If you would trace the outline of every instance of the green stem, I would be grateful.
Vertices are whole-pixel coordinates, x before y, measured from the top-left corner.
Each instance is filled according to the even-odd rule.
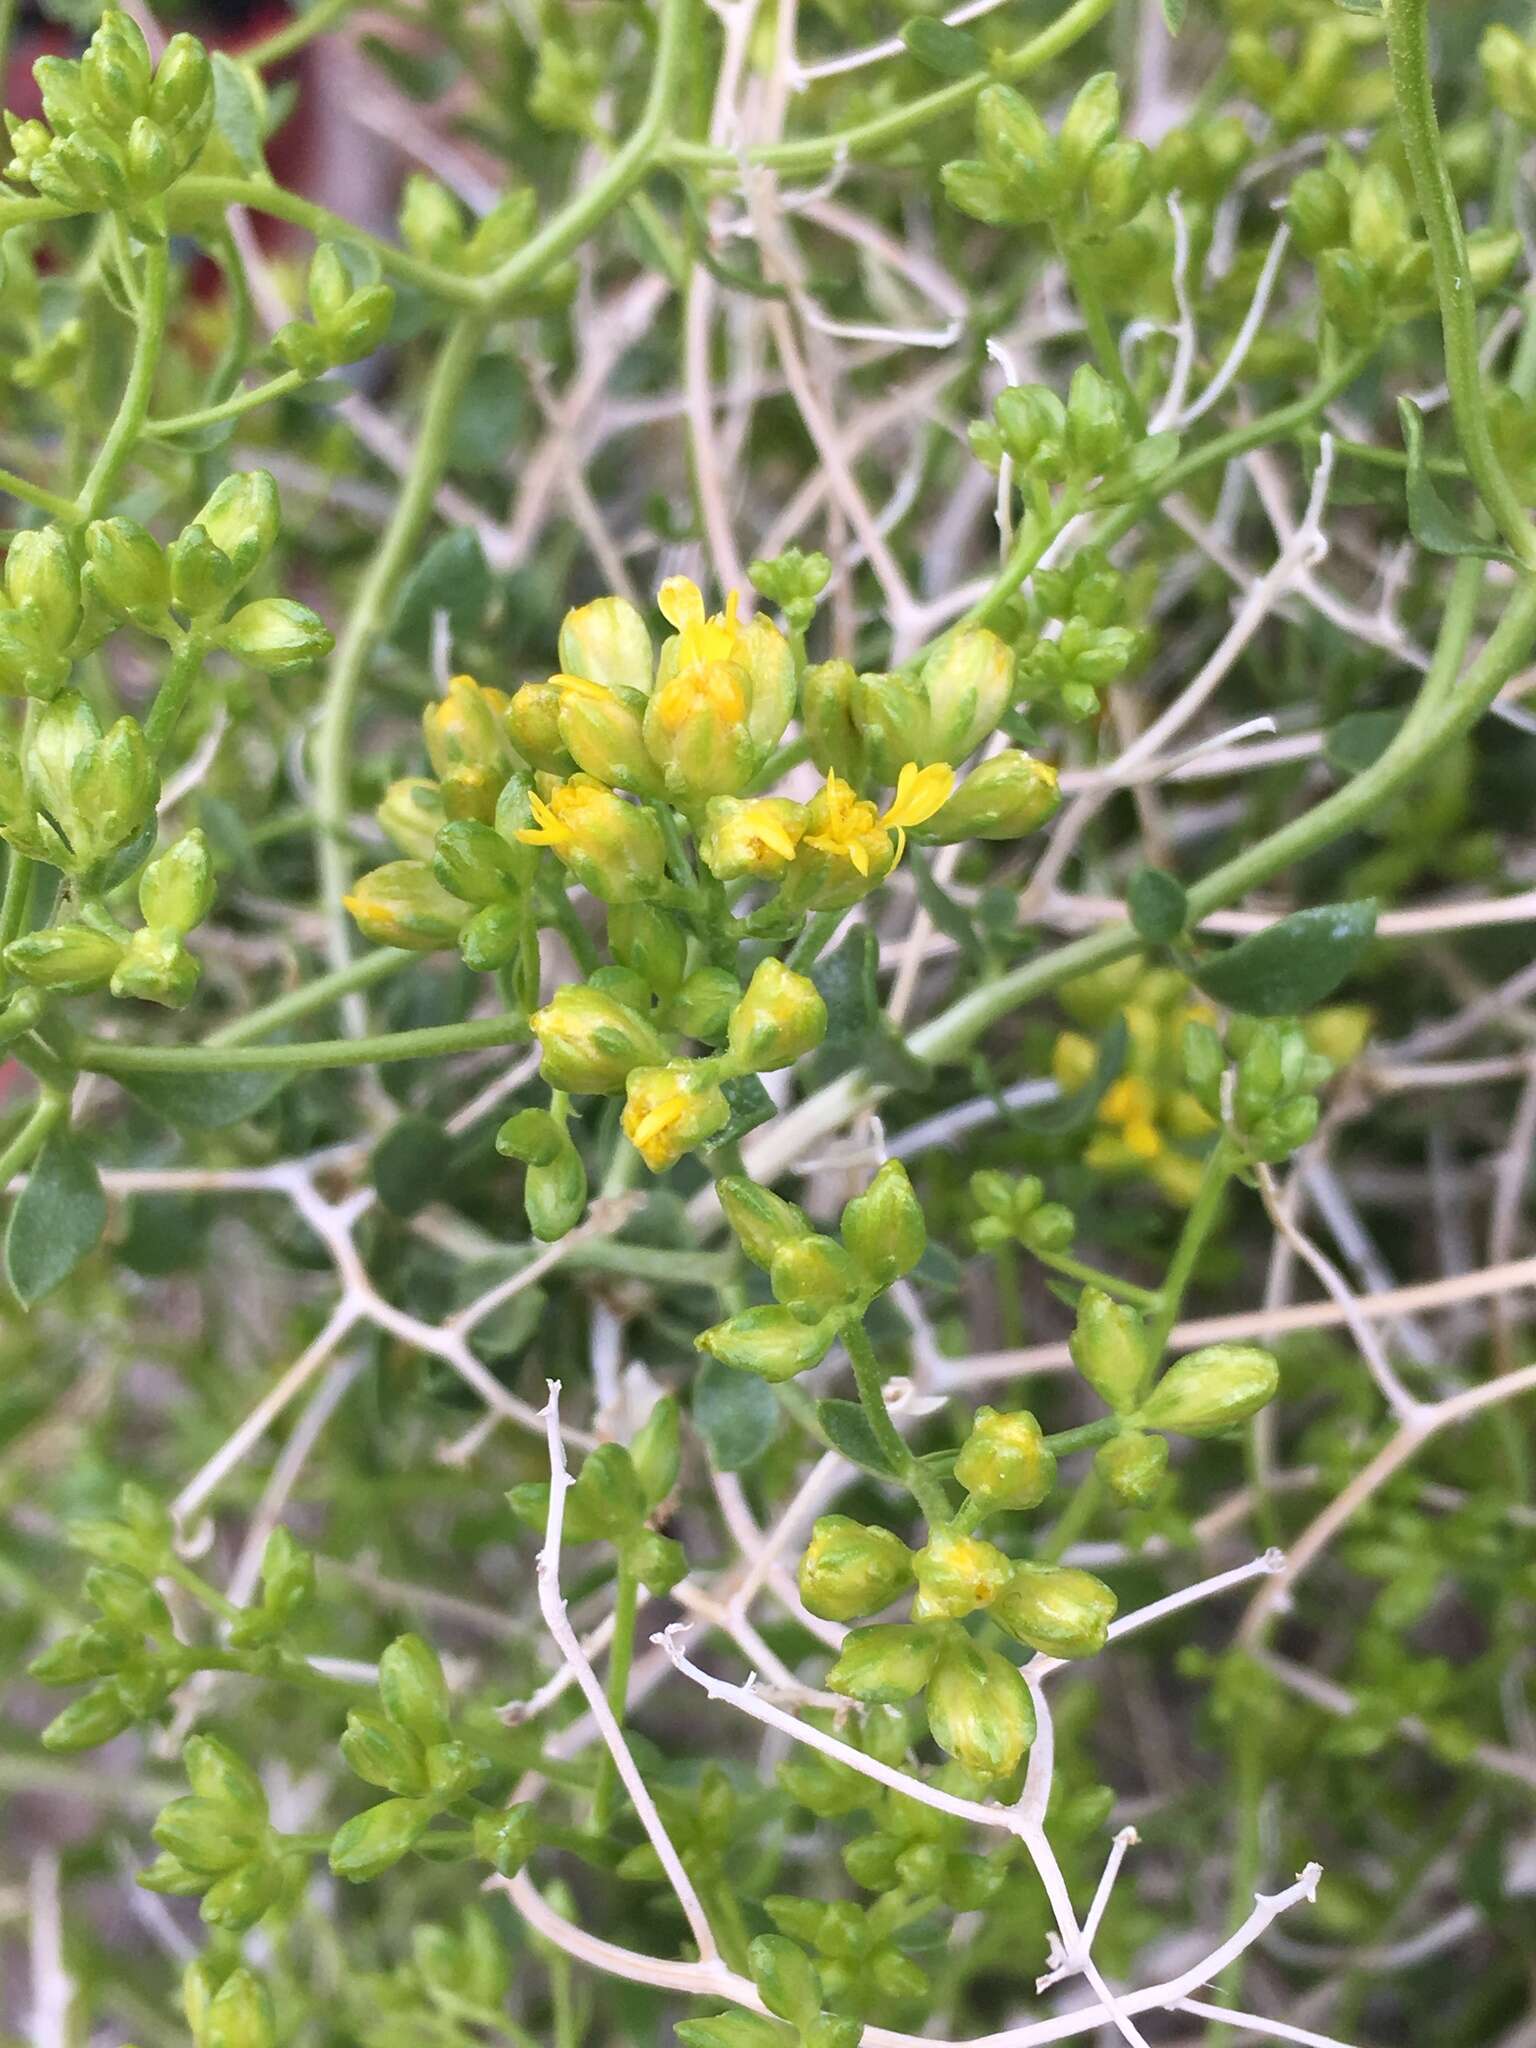
[[[1205,1163],[1202,1178],[1184,1222],[1162,1287],[1158,1293],[1158,1306],[1147,1328],[1149,1364],[1156,1367],[1178,1314],[1198,1257],[1215,1223],[1227,1187],[1239,1163],[1237,1152],[1225,1135],[1216,1144]]]
[[[259,70],[267,69],[294,54],[351,10],[359,0],[318,0],[284,26],[246,48],[242,53],[242,61]]]
[[[0,1152],[0,1193],[4,1192],[13,1178],[31,1164],[55,1128],[68,1112],[68,1097],[51,1089],[44,1089],[28,1120],[10,1144]]]
[[[140,436],[147,415],[165,330],[168,288],[168,251],[165,242],[155,242],[145,249],[142,296],[129,375],[116,416],[79,494],[72,516],[81,525],[98,516]],[[118,238],[125,274],[129,274],[126,228],[122,228]]]
[[[188,413],[146,421],[142,432],[149,438],[166,439],[235,418],[281,398],[299,389],[312,380],[299,370],[289,370],[260,385],[233,394],[222,401]]]
[[[1536,532],[1495,448],[1484,399],[1474,290],[1461,215],[1445,160],[1434,102],[1428,40],[1426,0],[1387,0],[1385,11],[1390,68],[1400,132],[1429,246],[1442,328],[1447,381],[1458,441],[1483,504],[1517,561],[1528,570],[1536,570]]]
[[[234,1621],[241,1610],[181,1559],[173,1554],[164,1564],[164,1574],[201,1605],[226,1621]]]
[[[35,484],[5,468],[0,468],[0,492],[49,513],[55,519],[72,523],[76,515],[75,502]]]
[[[871,1343],[861,1324],[852,1324],[843,1331],[844,1343],[853,1366],[860,1403],[874,1435],[893,1473],[907,1485],[930,1527],[946,1524],[952,1511],[941,1484],[921,1466],[896,1429],[885,1404],[882,1377]]]
[[[1037,1554],[1040,1562],[1054,1563],[1087,1531],[1103,1499],[1103,1487],[1096,1472],[1090,1467],[1079,1483],[1061,1516],[1039,1545]]]
[[[384,621],[417,552],[447,460],[449,439],[459,400],[480,353],[486,328],[483,318],[467,313],[454,324],[433,370],[417,443],[386,531],[363,578],[337,648],[321,712],[316,773],[316,812],[321,893],[330,921],[330,951],[333,968],[345,968],[350,958],[350,929],[342,903],[353,873],[347,831],[350,810],[353,724],[364,674]]]
[[[1102,373],[1124,398],[1129,408],[1131,422],[1138,436],[1145,434],[1146,421],[1144,409],[1130,381],[1097,284],[1076,256],[1067,237],[1058,233],[1053,238],[1083,319],[1086,332]]]
[[[350,993],[374,986],[420,958],[419,954],[388,948],[365,955],[343,968],[315,979],[210,1033],[204,1042],[207,1047],[233,1047],[247,1044]]]
[[[151,755],[158,757],[170,740],[193,685],[201,673],[206,646],[202,636],[194,630],[186,635],[177,650],[156,694],[144,722],[144,737]]]
[[[1106,1416],[1089,1423],[1046,1435],[1043,1442],[1058,1455],[1082,1449],[1097,1447],[1119,1433],[1122,1425],[1116,1416]]]
[[[622,1726],[626,1716],[629,1680],[633,1653],[639,1582],[634,1572],[621,1563],[617,1573],[613,1636],[607,1673],[606,1696],[616,1720]],[[612,1826],[618,1801],[619,1779],[611,1754],[605,1749],[599,1764],[593,1804],[592,1825],[599,1834]]]
[[[1162,1297],[1158,1291],[1145,1288],[1125,1280],[1114,1274],[1068,1255],[1051,1252],[1032,1251],[1032,1256],[1041,1264],[1067,1277],[1092,1286],[1144,1309],[1155,1309]]]
[[[528,1037],[527,1020],[519,1013],[507,1012],[486,1018],[353,1039],[316,1040],[304,1043],[252,1046],[190,1046],[134,1045],[83,1038],[69,1046],[70,1055],[81,1070],[118,1075],[252,1071],[309,1071],[438,1056],[517,1043]]]

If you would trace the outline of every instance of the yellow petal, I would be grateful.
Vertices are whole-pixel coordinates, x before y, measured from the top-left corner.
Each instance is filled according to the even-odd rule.
[[[677,1118],[680,1112],[680,1105],[675,1101],[662,1104],[649,1112],[639,1121],[631,1135],[631,1139],[637,1149],[643,1149],[651,1140],[666,1130]]]
[[[889,827],[910,827],[919,825],[934,815],[947,800],[954,786],[954,771],[945,763],[934,763],[918,771],[915,763],[907,763],[900,772],[895,798],[878,822]]]
[[[847,849],[848,855],[853,865],[861,876],[867,877],[869,872],[869,858],[867,850],[860,840],[855,839],[849,842]]]
[[[677,576],[665,580],[658,592],[658,606],[665,618],[679,631],[702,622],[705,615],[702,595],[696,584],[686,577]]]
[[[550,686],[591,700],[608,701],[611,693],[603,686],[589,679],[557,672],[548,679]]]
[[[752,828],[754,834],[765,847],[785,860],[793,860],[795,852],[795,842],[782,824],[771,818],[756,823]]]

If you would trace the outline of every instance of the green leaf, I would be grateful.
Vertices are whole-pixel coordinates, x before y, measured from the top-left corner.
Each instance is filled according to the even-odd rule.
[[[1402,396],[1397,405],[1407,458],[1406,491],[1408,522],[1413,539],[1427,551],[1450,556],[1470,556],[1514,563],[1514,557],[1496,542],[1481,537],[1465,519],[1445,503],[1431,479],[1425,458],[1423,418],[1412,400]]]
[[[195,1130],[217,1130],[239,1122],[265,1108],[293,1078],[293,1074],[278,1070],[244,1069],[210,1073],[143,1073],[119,1077],[123,1087],[144,1105],[180,1128]]]
[[[1197,964],[1191,972],[1198,986],[1218,1001],[1247,1014],[1265,1016],[1295,1015],[1324,1001],[1340,985],[1363,954],[1375,930],[1377,906],[1373,898],[1303,910]]]
[[[245,67],[226,52],[215,50],[211,58],[215,104],[214,127],[240,164],[248,171],[265,174],[263,154],[263,121],[260,100]]]
[[[793,2030],[775,2021],[747,2013],[729,2012],[718,2016],[681,2021],[675,2028],[676,2039],[687,2048],[791,2048],[797,2037]]]
[[[1165,871],[1143,866],[1131,878],[1127,892],[1127,901],[1130,919],[1139,936],[1151,944],[1165,944],[1178,936],[1185,926],[1188,914],[1187,897],[1182,885]]]
[[[777,1402],[768,1383],[753,1375],[741,1372],[708,1358],[695,1378],[692,1403],[693,1421],[708,1446],[713,1464],[722,1471],[740,1471],[754,1462],[767,1447],[776,1432],[778,1416]]]
[[[812,966],[810,977],[825,1001],[829,1020],[821,1053],[831,1050],[862,1057],[865,1042],[880,1015],[876,974],[879,946],[869,925],[854,925],[840,946]]]
[[[1083,1129],[1092,1121],[1100,1099],[1119,1074],[1124,1062],[1128,1039],[1124,1016],[1115,1016],[1100,1039],[1096,1069],[1093,1076],[1084,1088],[1069,1096],[1031,1108],[1010,1111],[1008,1119],[1014,1128],[1036,1136],[1061,1137]]]
[[[900,37],[910,54],[927,69],[947,78],[967,77],[987,67],[987,55],[981,44],[972,35],[931,17],[921,16],[908,21],[900,31]]]
[[[776,1112],[773,1100],[757,1075],[750,1074],[723,1081],[721,1087],[731,1110],[730,1121],[710,1141],[711,1149],[737,1142],[753,1130],[772,1119]]]
[[[1177,36],[1183,27],[1187,14],[1187,0],[1162,0],[1162,9],[1165,23],[1170,34]]]
[[[1401,730],[1406,714],[1392,709],[1353,713],[1338,721],[1325,735],[1323,751],[1328,765],[1341,777],[1350,778],[1373,766]]]
[[[477,535],[467,529],[459,529],[434,541],[406,580],[401,592],[389,637],[404,652],[422,659],[430,652],[433,617],[438,611],[446,612],[453,637],[459,640],[480,627],[491,593],[491,575]]]
[[[862,1408],[857,1402],[841,1399],[825,1399],[817,1402],[817,1418],[831,1446],[855,1464],[879,1474],[890,1474],[893,1469]]]
[[[453,1144],[440,1123],[424,1115],[406,1115],[389,1130],[374,1149],[371,1162],[371,1177],[383,1206],[395,1216],[404,1218],[415,1214],[440,1194],[452,1168]]]
[[[106,1202],[95,1166],[79,1143],[64,1132],[48,1139],[11,1211],[5,1239],[5,1264],[10,1285],[22,1305],[29,1308],[64,1282],[100,1240],[106,1221]]]

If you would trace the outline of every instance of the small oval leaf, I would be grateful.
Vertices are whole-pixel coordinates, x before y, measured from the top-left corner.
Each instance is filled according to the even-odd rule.
[[[108,1211],[96,1168],[84,1150],[69,1134],[59,1133],[48,1139],[11,1211],[5,1242],[6,1271],[13,1291],[22,1305],[29,1308],[64,1282],[101,1239]]]
[[[976,39],[962,30],[930,17],[916,17],[900,30],[901,39],[911,55],[928,69],[944,77],[961,79],[987,67],[987,53]]]
[[[1265,1016],[1293,1015],[1317,1005],[1333,993],[1360,958],[1374,933],[1378,906],[1373,898],[1302,910],[1200,962],[1192,970],[1197,985],[1216,1000],[1245,1014]]]
[[[1151,944],[1167,944],[1184,929],[1188,913],[1186,892],[1176,878],[1160,869],[1141,867],[1131,878],[1127,892],[1127,903],[1131,921],[1139,936]]]
[[[754,1375],[734,1370],[712,1359],[706,1361],[693,1383],[692,1414],[694,1424],[704,1438],[716,1468],[723,1471],[739,1471],[750,1465],[767,1447],[777,1428],[778,1410],[770,1385]]]

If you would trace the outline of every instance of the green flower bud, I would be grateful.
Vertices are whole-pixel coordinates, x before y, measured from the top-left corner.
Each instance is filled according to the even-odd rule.
[[[827,1676],[827,1689],[870,1705],[895,1705],[912,1697],[927,1684],[945,1636],[941,1629],[910,1624],[877,1624],[849,1631],[843,1642],[839,1656]]]
[[[393,1640],[379,1659],[379,1693],[385,1712],[397,1725],[413,1733],[424,1746],[447,1740],[449,1732],[447,1687],[437,1655],[422,1638],[408,1633]]]
[[[187,1870],[176,1858],[168,1854],[162,1854],[149,1866],[138,1873],[135,1881],[144,1889],[171,1896],[194,1896],[207,1889],[206,1875]]]
[[[364,937],[376,944],[417,951],[432,951],[452,947],[469,914],[463,902],[445,891],[425,862],[404,860],[389,863],[361,877],[342,901]]]
[[[423,1835],[435,1814],[432,1802],[408,1798],[391,1798],[353,1817],[337,1831],[330,1846],[329,1865],[334,1874],[352,1883],[367,1882],[400,1861]]]
[[[1178,1361],[1166,1371],[1137,1410],[1134,1420],[1145,1427],[1199,1437],[1215,1434],[1253,1415],[1273,1398],[1279,1387],[1278,1365],[1272,1353],[1252,1344],[1219,1343],[1201,1349]]]
[[[687,956],[686,934],[675,917],[644,902],[613,906],[608,915],[608,939],[616,958],[639,974],[648,988],[662,998],[674,994],[683,982]]]
[[[495,829],[475,819],[458,819],[445,824],[435,839],[433,867],[437,879],[449,892],[467,902],[481,906],[503,902],[518,890],[526,850],[510,845]]]
[[[352,1710],[339,1743],[342,1756],[354,1774],[370,1784],[399,1795],[418,1795],[426,1791],[428,1785],[424,1750],[417,1738],[392,1720],[369,1710]]]
[[[1372,340],[1382,325],[1383,309],[1379,288],[1360,259],[1349,249],[1337,248],[1325,250],[1317,260],[1318,286],[1324,311],[1346,341],[1357,346]]]
[[[1094,1459],[1095,1470],[1115,1499],[1127,1506],[1145,1506],[1157,1495],[1168,1464],[1168,1447],[1165,1438],[1127,1430],[1098,1447]]]
[[[1384,276],[1392,270],[1410,242],[1412,231],[1407,202],[1391,170],[1385,164],[1371,163],[1363,169],[1350,204],[1350,245],[1356,257],[1370,270]]]
[[[587,1457],[569,1492],[569,1502],[579,1526],[599,1536],[617,1538],[635,1533],[644,1520],[647,1504],[627,1448],[614,1442],[597,1446]]]
[[[264,1985],[248,1968],[241,1966],[233,1970],[209,2001],[201,2029],[194,2034],[199,2048],[276,2048],[277,2034],[269,1996]]]
[[[624,1556],[627,1566],[648,1592],[658,1596],[666,1595],[687,1574],[688,1566],[687,1557],[681,1545],[673,1539],[643,1528],[625,1546]]]
[[[140,1648],[138,1633],[126,1634],[116,1628],[98,1624],[57,1639],[26,1665],[27,1675],[40,1683],[51,1686],[73,1685],[117,1673]]]
[[[180,936],[192,931],[208,914],[214,902],[215,884],[212,863],[205,838],[201,830],[192,830],[173,843],[165,853],[146,867],[140,881],[138,894],[140,911],[151,928]]]
[[[513,693],[508,708],[506,722],[513,746],[537,770],[560,776],[570,775],[575,765],[564,744],[559,725],[563,692],[557,684],[549,682],[529,682]]]
[[[515,1876],[538,1845],[539,1837],[536,1819],[531,1805],[518,1804],[501,1813],[476,1814],[473,1824],[475,1854],[505,1877]]]
[[[33,75],[40,93],[45,120],[56,135],[67,136],[80,126],[92,124],[96,116],[86,88],[80,63],[48,54],[33,65]]]
[[[284,675],[309,665],[327,655],[334,645],[334,637],[321,619],[306,606],[288,598],[260,599],[244,606],[217,632],[217,643],[232,655],[268,675]]]
[[[982,1647],[958,1631],[945,1638],[925,1694],[929,1730],[938,1746],[977,1776],[988,1781],[1008,1777],[1017,1767],[1035,1737],[1035,1715],[1028,1689],[1018,1669],[998,1652]]]
[[[1047,482],[1060,482],[1066,473],[1066,408],[1058,396],[1043,385],[1016,385],[1005,388],[994,403],[994,415],[1003,448],[1020,469]]]
[[[1140,211],[1152,189],[1151,154],[1144,143],[1125,138],[1105,144],[1091,160],[1084,189],[1087,211],[1098,234],[1107,234],[1129,222]]]
[[[657,1402],[629,1446],[631,1460],[638,1478],[647,1509],[654,1510],[672,1491],[677,1481],[681,1455],[681,1411],[677,1398],[665,1394]]]
[[[646,698],[637,691],[611,689],[576,676],[552,678],[559,691],[557,730],[564,750],[583,771],[609,786],[652,797],[661,795],[667,785],[648,748],[645,734]]]
[[[5,557],[4,586],[6,601],[28,631],[35,634],[41,644],[60,652],[76,634],[81,621],[79,573],[68,539],[60,527],[52,526],[18,532],[10,541]]]
[[[728,1029],[729,1050],[739,1069],[759,1073],[790,1066],[821,1043],[827,1028],[827,1008],[815,984],[770,955],[759,962],[743,996],[731,1012]]]
[[[266,1861],[254,1861],[229,1871],[215,1879],[204,1894],[200,1914],[205,1923],[232,1933],[244,1932],[255,1925],[278,1900],[284,1889],[284,1872],[282,1864]]]
[[[425,778],[407,778],[393,782],[375,813],[378,822],[401,853],[418,862],[429,862],[433,859],[438,831],[447,823],[440,788],[436,782]]]
[[[458,201],[438,181],[419,173],[412,173],[405,183],[398,220],[402,240],[419,258],[451,268],[456,266],[465,238],[463,214]]]
[[[1070,470],[1082,481],[1104,474],[1127,447],[1129,435],[1118,393],[1091,364],[1083,363],[1073,374],[1066,411],[1066,445]]]
[[[358,361],[372,353],[386,341],[394,316],[396,294],[390,285],[379,282],[364,286],[352,293],[335,316],[321,323],[321,332],[330,364],[337,367]]]
[[[145,928],[134,932],[111,978],[110,989],[118,997],[150,1001],[172,1009],[184,1007],[196,991],[200,970],[197,962],[176,935]]]
[[[321,376],[332,366],[331,351],[317,330],[303,321],[295,320],[284,324],[272,335],[270,347],[286,367],[307,379],[315,379]]]
[[[864,1192],[850,1201],[842,1212],[840,1227],[844,1244],[870,1285],[883,1290],[917,1266],[926,1247],[926,1222],[904,1165],[891,1159],[879,1169]]]
[[[836,1336],[836,1324],[807,1325],[786,1308],[772,1304],[750,1308],[703,1332],[695,1341],[696,1347],[734,1369],[752,1373],[771,1382],[785,1381],[819,1364]]]
[[[238,1808],[221,1799],[193,1795],[172,1800],[159,1814],[152,1829],[154,1840],[189,1870],[217,1876],[263,1855],[269,1842],[264,1805],[259,1811],[244,1803]]]
[[[558,654],[561,673],[606,687],[648,696],[652,687],[655,657],[650,634],[638,609],[626,599],[608,595],[566,613],[559,631]]]
[[[801,681],[801,719],[813,761],[823,773],[834,771],[859,785],[867,779],[863,736],[855,721],[853,707],[858,678],[848,661],[834,660],[807,667]]]
[[[1009,749],[985,759],[964,779],[939,811],[916,831],[919,838],[950,844],[972,839],[1004,840],[1022,837],[1053,816],[1061,801],[1058,770],[1018,750]]]
[[[775,1253],[770,1268],[770,1281],[776,1300],[793,1311],[799,1321],[818,1325],[825,1317],[854,1306],[861,1294],[860,1271],[839,1242],[816,1233],[793,1238]]]
[[[985,164],[944,166],[945,186],[955,204],[997,224],[1041,222],[1062,205],[1066,196],[1057,147],[1037,112],[1021,94],[1007,85],[989,85],[977,97],[976,132]],[[976,179],[976,172],[989,173],[998,183],[995,196]],[[981,212],[966,202],[968,198],[990,203],[990,211]],[[998,196],[1003,202],[1001,213],[995,210]],[[965,171],[969,176],[951,176]]]
[[[955,1462],[954,1477],[959,1485],[989,1511],[1033,1509],[1047,1496],[1055,1482],[1056,1458],[1044,1442],[1038,1419],[1027,1411],[1001,1412],[985,1405],[977,1410],[972,1428]]]
[[[979,1608],[989,1607],[1006,1585],[1011,1567],[1010,1560],[996,1546],[978,1538],[938,1528],[931,1530],[927,1544],[915,1554],[914,1569],[919,1589],[912,1611],[914,1620],[958,1619]]]
[[[192,1790],[199,1800],[221,1804],[243,1819],[265,1829],[268,1811],[266,1796],[258,1777],[247,1763],[224,1744],[208,1736],[192,1736],[185,1745],[182,1761]],[[166,1845],[184,1861],[195,1866],[196,1860],[168,1840]]]
[[[822,2005],[821,1979],[812,1961],[797,1944],[780,1934],[764,1934],[752,1939],[747,1952],[747,1969],[768,2011],[803,2031],[819,2017]]]
[[[234,579],[229,593],[243,585],[273,548],[280,530],[280,508],[276,484],[269,472],[260,470],[233,474],[221,480],[193,522],[230,564]]]
[[[687,1152],[708,1141],[730,1122],[730,1104],[706,1063],[675,1061],[663,1066],[635,1067],[625,1081],[626,1105],[621,1117],[621,1128],[652,1172],[664,1171]]]
[[[72,1753],[95,1747],[111,1740],[133,1723],[134,1715],[114,1682],[100,1685],[71,1703],[42,1730],[42,1745],[53,1753]]]
[[[106,10],[80,62],[80,79],[95,116],[110,128],[124,128],[147,105],[151,78],[151,62],[144,36],[132,17],[115,8]]]
[[[1095,1655],[1102,1647],[1118,1604],[1115,1594],[1094,1575],[1076,1568],[1016,1563],[1007,1583],[989,1612],[1009,1634],[1033,1649],[1061,1659]]]
[[[128,179],[135,193],[144,199],[158,195],[174,181],[177,169],[167,137],[157,123],[141,115],[133,123],[127,138],[126,159]]]
[[[1117,1413],[1127,1412],[1136,1402],[1149,1365],[1141,1316],[1127,1304],[1117,1302],[1099,1288],[1087,1287],[1079,1300],[1076,1328],[1069,1342],[1074,1364],[1093,1390]]]
[[[25,753],[24,772],[28,795],[41,818],[51,861],[73,873],[87,873],[138,836],[152,815],[159,782],[137,723],[125,716],[103,735],[95,712],[80,694],[65,691],[48,704],[36,721]]]
[[[455,1800],[462,1797],[487,1775],[491,1767],[489,1761],[458,1740],[433,1745],[425,1754],[431,1794],[439,1800]]]
[[[212,70],[207,51],[195,36],[181,31],[168,41],[156,70],[148,106],[151,117],[171,132],[179,135],[198,128],[203,114],[211,121],[213,109]]]
[[[167,1642],[174,1642],[175,1635],[169,1612],[163,1599],[150,1581],[140,1574],[120,1567],[96,1566],[86,1573],[84,1582],[86,1594],[114,1629],[130,1636],[153,1635]]]
[[[151,628],[164,622],[171,595],[169,566],[164,549],[142,526],[125,517],[93,521],[85,530],[84,543],[86,555],[85,582],[98,601],[112,616]]]
[[[169,1554],[169,1531],[114,1518],[96,1517],[72,1521],[65,1532],[69,1547],[102,1563],[132,1570],[151,1580],[163,1573]]]
[[[748,577],[760,595],[783,612],[792,629],[803,633],[810,625],[816,606],[830,579],[832,566],[828,557],[820,552],[806,553],[793,546],[771,560],[757,559],[748,565]]]
[[[1320,1104],[1315,1096],[1307,1095],[1292,1098],[1255,1123],[1247,1135],[1248,1149],[1255,1158],[1272,1162],[1282,1160],[1308,1141],[1316,1129],[1320,1115]]]
[[[1057,145],[1064,173],[1076,183],[1081,183],[1093,158],[1117,136],[1120,119],[1120,90],[1115,72],[1105,71],[1093,75],[1077,92],[1060,127]]]
[[[168,556],[172,596],[177,607],[198,620],[221,611],[238,586],[235,567],[199,523],[187,525],[172,544]]]
[[[716,1185],[716,1192],[727,1221],[747,1257],[764,1270],[771,1269],[776,1254],[786,1246],[810,1235],[813,1228],[801,1208],[740,1175],[724,1176]]]
[[[5,948],[4,957],[7,967],[33,985],[67,995],[88,993],[107,985],[120,962],[125,950],[120,941],[83,924],[58,925],[23,936]]]
[[[895,748],[897,768],[906,761],[959,763],[989,736],[1008,707],[1014,686],[1014,658],[1011,648],[987,629],[975,629],[954,634],[928,659],[921,672],[921,687],[928,706],[926,745],[920,756],[909,746]]]
[[[550,1086],[575,1095],[620,1093],[630,1072],[665,1060],[665,1048],[648,1022],[628,1007],[597,990],[576,984],[560,988],[549,1004],[534,1013],[528,1023],[543,1052],[541,1072]]]
[[[261,1570],[263,1607],[286,1624],[312,1602],[315,1589],[315,1564],[313,1556],[297,1543],[286,1528],[280,1525],[270,1535],[264,1548]]]
[[[727,969],[702,966],[687,976],[670,1006],[668,1020],[671,1026],[686,1036],[710,1045],[719,1044],[727,1035],[730,1017],[741,997],[740,984]]]
[[[1501,23],[1488,26],[1479,45],[1478,54],[1487,88],[1496,105],[1524,128],[1536,128],[1536,53],[1508,26]]]
[[[1292,185],[1286,207],[1286,218],[1298,246],[1307,257],[1315,260],[1326,250],[1341,246],[1350,236],[1350,200],[1342,183],[1331,171],[1318,167],[1312,167],[1300,173]]]
[[[889,1604],[913,1582],[912,1558],[905,1544],[889,1530],[862,1524],[841,1514],[818,1518],[800,1564],[798,1581],[802,1599],[811,1612],[827,1620],[849,1621],[874,1612]]]
[[[586,1206],[587,1180],[582,1158],[561,1122],[548,1112],[529,1109],[507,1120],[498,1132],[496,1146],[501,1155],[525,1160],[529,1167],[524,1194],[525,1209],[533,1234],[548,1243],[566,1234],[579,1220]]]
[[[849,708],[859,739],[860,781],[895,782],[905,762],[915,759],[924,762],[939,757],[930,740],[931,719],[928,703],[920,685],[895,674],[867,673],[856,676],[849,691]]]

